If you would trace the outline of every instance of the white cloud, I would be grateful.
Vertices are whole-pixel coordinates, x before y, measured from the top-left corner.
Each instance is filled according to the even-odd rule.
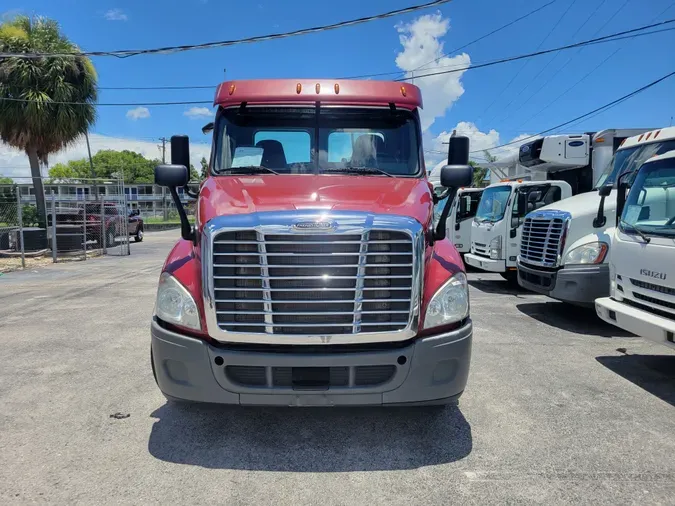
[[[114,8],[107,11],[104,15],[105,19],[111,21],[128,21],[128,16],[122,10],[118,8]]]
[[[453,57],[443,56],[444,43],[440,40],[448,31],[450,27],[449,19],[443,17],[439,13],[430,15],[424,15],[407,24],[397,26],[404,51],[397,53],[396,64],[401,70],[406,71],[407,78],[435,72],[468,67],[471,61],[469,55],[465,53]],[[461,82],[461,78],[465,70],[461,70],[457,72],[427,77],[413,81],[421,90],[425,107],[420,111],[423,132],[430,128],[438,117],[443,117],[452,104],[462,96],[464,89]]]
[[[117,150],[130,150],[141,154],[148,159],[161,159],[161,153],[159,149],[162,143],[141,140],[107,136],[96,134],[89,134],[92,154],[93,155],[99,151],[108,149]],[[30,176],[30,171],[28,158],[25,153],[0,142],[0,176],[19,178],[26,178]],[[52,166],[58,163],[64,163],[70,160],[82,159],[87,157],[87,146],[83,136],[69,147],[59,152],[49,156],[49,165]],[[192,142],[190,146],[191,154],[191,163],[198,168],[200,160],[203,156],[208,160],[210,156],[210,144]],[[170,161],[170,145],[167,143],[167,162]]]
[[[535,139],[529,134],[522,134],[510,140],[502,140],[499,133],[493,129],[487,132],[482,132],[473,122],[459,122],[454,128],[443,132],[437,136],[426,140],[425,145],[430,152],[425,153],[425,161],[429,170],[447,163],[447,144],[449,137],[455,129],[457,134],[469,137],[470,141],[470,151],[479,151],[469,156],[479,163],[486,161],[483,150],[490,149],[490,154],[496,157],[498,162],[505,162],[511,159],[515,161],[520,145]],[[512,142],[509,146],[493,149],[495,146]]]
[[[145,119],[150,117],[150,112],[148,108],[144,107],[138,107],[133,109],[127,110],[126,117],[134,121],[141,119]]]
[[[193,107],[183,113],[183,115],[192,119],[210,118],[213,116],[213,112],[209,109],[205,107]]]

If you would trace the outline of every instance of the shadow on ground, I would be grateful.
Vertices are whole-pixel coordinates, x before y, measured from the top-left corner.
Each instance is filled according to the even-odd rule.
[[[468,279],[468,284],[472,287],[485,293],[492,294],[503,294],[514,295],[533,294],[533,293],[521,287],[515,282],[510,282],[500,277],[493,279]]]
[[[675,406],[675,355],[621,355],[619,356],[601,356],[595,358],[599,363],[648,392]]]
[[[633,335],[600,319],[593,308],[579,307],[560,302],[550,301],[552,302],[537,302],[516,304],[516,308],[522,313],[544,324],[574,333],[604,337],[632,337]]]
[[[322,409],[256,408],[211,405],[167,403],[151,414],[156,419],[149,438],[148,449],[153,456],[164,461],[201,466],[207,468],[296,472],[329,472],[402,470],[457,461],[467,456],[472,451],[472,438],[470,426],[458,407],[436,408],[327,408]]]

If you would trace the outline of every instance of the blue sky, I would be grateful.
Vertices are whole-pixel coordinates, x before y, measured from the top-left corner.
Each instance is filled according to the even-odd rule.
[[[438,8],[334,31],[268,42],[170,55],[139,56],[127,59],[94,58],[102,87],[216,84],[226,78],[332,77],[392,72],[391,78],[466,43],[526,13],[550,0],[455,0]],[[474,147],[488,147],[551,127],[623,95],[673,70],[675,59],[669,50],[675,45],[675,31],[653,36],[616,42],[456,74],[418,80],[425,98],[424,124],[427,149],[443,149],[441,144],[454,127],[470,135]],[[84,50],[140,48],[238,38],[335,22],[408,6],[412,0],[271,1],[195,0],[134,1],[126,0],[4,0],[5,11],[44,15],[58,20],[66,34]],[[437,63],[442,66],[481,62],[569,43],[675,17],[675,2],[671,0],[559,0],[536,14]],[[205,116],[190,117],[190,106],[149,107],[133,112],[134,107],[101,107],[92,138],[94,149],[135,147],[148,156],[159,153],[154,146],[159,137],[186,132],[196,142],[206,141],[199,128],[209,119]],[[576,132],[616,127],[657,127],[667,125],[675,111],[675,77],[608,111],[563,130]],[[142,91],[101,91],[100,103],[193,100],[213,100],[212,90]],[[0,146],[0,171],[17,173],[28,165],[23,156]],[[82,155],[77,147],[51,159],[56,161]],[[592,74],[556,102],[559,96],[592,70]],[[440,161],[431,154],[429,163]]]

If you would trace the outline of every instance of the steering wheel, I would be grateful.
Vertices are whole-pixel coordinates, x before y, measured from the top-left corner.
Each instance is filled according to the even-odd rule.
[[[674,224],[675,222],[675,216],[673,216],[667,221],[665,225],[668,226],[670,226]]]

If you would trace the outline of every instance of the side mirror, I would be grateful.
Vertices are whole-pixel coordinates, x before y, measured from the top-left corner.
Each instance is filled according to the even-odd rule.
[[[469,165],[465,164],[463,165],[447,165],[442,168],[440,177],[441,185],[447,188],[453,188],[457,189],[461,187],[470,187],[473,181],[473,168]]]
[[[190,160],[189,137],[185,135],[175,135],[171,137],[171,165],[182,165],[188,169],[190,166]]]
[[[186,166],[181,164],[177,165],[172,164],[170,165],[160,165],[155,168],[155,183],[158,185],[168,187],[180,219],[181,225],[181,235],[183,239],[190,241],[196,244],[196,235],[193,228],[188,219],[183,205],[178,194],[177,188],[186,186],[189,180],[189,172]],[[172,137],[172,161],[174,160],[173,143]]]
[[[155,167],[155,184],[170,188],[175,188],[185,186],[189,180],[189,173],[187,167],[183,165],[166,164],[168,165],[159,165]]]
[[[609,196],[612,190],[612,186],[610,185],[603,185],[598,189],[598,193],[600,197],[605,197]]]
[[[593,227],[598,228],[603,227],[606,223],[606,218],[604,214],[604,206],[605,198],[609,196],[612,190],[612,185],[603,185],[598,189],[598,193],[601,198],[600,201],[597,214],[593,221]],[[617,210],[617,220],[620,215]]]
[[[527,215],[528,199],[528,193],[518,192],[517,195],[518,217]]]
[[[213,131],[214,129],[214,122],[210,122],[208,123],[202,127],[202,132],[203,134],[207,134]]]
[[[540,200],[542,196],[542,192],[540,191],[533,191],[528,194],[528,202],[533,203],[534,203]]]
[[[467,214],[467,198],[462,197],[459,201],[459,216],[463,216]]]
[[[448,165],[468,165],[469,159],[469,138],[465,136],[456,136],[454,135],[449,138],[448,157]]]
[[[460,187],[467,187],[471,185],[473,180],[473,168],[469,165],[465,164],[463,165],[446,165],[441,169],[440,180],[442,186],[448,188],[447,197],[449,203],[452,203]],[[446,205],[443,209],[442,213],[433,236],[433,240],[443,240],[446,236],[446,227],[447,219],[451,205]],[[468,138],[465,153],[468,158]],[[449,140],[452,144],[453,137]]]

